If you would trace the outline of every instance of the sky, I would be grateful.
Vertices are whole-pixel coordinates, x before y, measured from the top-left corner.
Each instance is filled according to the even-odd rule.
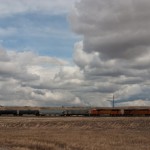
[[[112,107],[111,102],[114,94],[115,100],[115,106],[150,106],[150,58],[150,0],[93,0],[40,0],[0,0],[0,105],[7,106],[107,106]]]

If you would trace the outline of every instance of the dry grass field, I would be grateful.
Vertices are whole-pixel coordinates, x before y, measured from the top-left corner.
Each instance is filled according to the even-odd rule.
[[[50,117],[52,118],[46,117],[6,117],[2,116],[4,117],[0,117],[0,150],[150,150],[150,117],[114,117],[115,118],[107,117],[96,118],[76,117]]]

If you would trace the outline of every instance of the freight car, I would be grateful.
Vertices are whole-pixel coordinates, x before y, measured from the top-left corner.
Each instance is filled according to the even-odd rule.
[[[9,115],[17,116],[30,115],[34,115],[38,116],[39,114],[39,110],[0,110],[0,115],[7,115],[11,116]]]
[[[17,110],[0,110],[0,115],[12,115],[17,116],[18,112]]]
[[[28,115],[32,115],[39,116],[39,110],[18,110],[18,114],[19,116]]]
[[[122,109],[92,109],[89,111],[89,115],[92,116],[122,116],[123,114],[123,113]]]
[[[69,109],[71,110],[65,110],[63,115],[66,116],[89,116],[89,110],[87,109],[77,110],[73,110]]]
[[[64,115],[64,111],[60,110],[39,110],[39,115],[42,116],[63,116]]]

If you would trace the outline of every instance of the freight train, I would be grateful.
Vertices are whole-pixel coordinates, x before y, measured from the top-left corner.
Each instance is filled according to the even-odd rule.
[[[46,109],[40,110],[0,110],[0,116],[4,115],[5,116],[24,116],[28,115],[37,116],[91,116],[96,117],[109,116],[113,117],[125,116],[150,116],[150,108],[139,109],[135,108],[101,108],[92,108],[90,109],[78,109],[60,110],[44,110]]]

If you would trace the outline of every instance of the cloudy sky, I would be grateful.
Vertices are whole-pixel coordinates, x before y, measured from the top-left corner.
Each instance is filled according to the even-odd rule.
[[[0,105],[27,106],[111,106],[111,101],[114,93],[116,106],[125,106],[132,105],[145,106],[150,105],[150,17],[150,1],[148,0],[87,0],[9,0],[0,0]]]

